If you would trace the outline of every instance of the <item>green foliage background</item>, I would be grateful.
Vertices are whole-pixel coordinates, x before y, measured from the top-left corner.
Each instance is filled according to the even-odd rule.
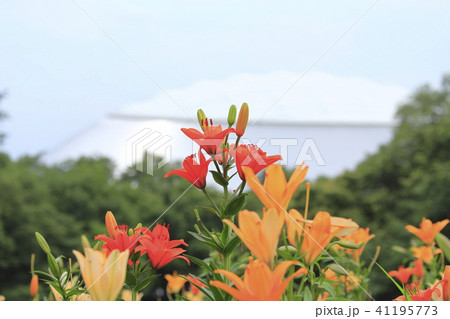
[[[30,255],[36,252],[36,269],[44,269],[46,261],[34,238],[34,232],[38,231],[46,238],[56,255],[60,254],[73,258],[72,249],[81,250],[80,236],[84,234],[92,239],[96,234],[104,233],[104,215],[109,209],[114,213],[119,224],[150,226],[163,212],[167,211],[157,222],[170,224],[170,231],[173,239],[184,238],[189,245],[187,253],[202,258],[207,256],[207,250],[186,233],[193,230],[194,218],[193,207],[207,205],[202,193],[192,186],[182,198],[177,199],[190,185],[180,178],[162,178],[167,171],[179,167],[180,163],[174,163],[156,171],[153,176],[131,169],[119,176],[115,176],[113,163],[105,158],[82,158],[52,166],[43,165],[37,157],[24,157],[16,161],[11,160],[7,154],[0,153],[0,293],[10,300],[28,300],[28,286],[30,278]],[[310,207],[311,214],[321,210],[329,211],[332,215],[351,218],[362,227],[368,227],[376,236],[368,245],[363,256],[369,262],[377,246],[381,247],[379,262],[386,270],[395,269],[406,257],[392,250],[392,244],[408,248],[414,237],[403,228],[406,224],[418,225],[424,216],[435,222],[449,217],[450,193],[450,76],[444,76],[440,90],[427,86],[421,87],[398,110],[396,117],[399,122],[393,140],[380,148],[378,152],[366,158],[355,170],[346,172],[335,178],[320,178],[312,183]],[[389,300],[400,294],[380,270],[373,269],[371,287],[374,298],[378,300]],[[165,267],[163,271],[170,274],[175,268],[180,273],[196,272],[196,268],[178,260]],[[156,299],[164,284],[162,277],[147,289],[145,299]],[[302,185],[292,201],[291,206],[301,211],[304,206],[305,189]],[[210,226],[219,222],[216,217],[206,211],[201,211],[202,220]],[[259,210],[262,206],[251,193],[247,209]],[[443,231],[448,237],[450,227]]]

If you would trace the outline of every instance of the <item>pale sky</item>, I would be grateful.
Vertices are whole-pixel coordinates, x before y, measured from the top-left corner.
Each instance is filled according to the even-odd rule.
[[[450,71],[450,18],[450,2],[442,0],[420,1],[411,0],[298,1],[215,0],[157,1],[75,0],[16,0],[0,2],[0,91],[8,93],[0,106],[10,117],[0,126],[8,135],[2,149],[15,156],[50,150],[94,124],[107,114],[117,112],[133,104],[160,97],[162,91],[151,78],[157,80],[161,87],[172,92],[206,81],[220,81],[240,74],[261,75],[284,72],[299,76],[306,71],[344,79],[352,78],[408,93],[424,83],[438,84],[443,74]],[[322,88],[320,81],[314,89],[319,93]],[[301,79],[294,88],[301,91]],[[323,112],[324,120],[332,113]],[[105,32],[115,38],[116,44]],[[126,52],[119,48],[117,42]]]

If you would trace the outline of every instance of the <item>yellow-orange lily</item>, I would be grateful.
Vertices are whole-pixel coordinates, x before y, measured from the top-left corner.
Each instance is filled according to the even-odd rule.
[[[417,228],[411,225],[404,226],[406,229],[421,239],[424,243],[428,244],[432,244],[437,233],[439,233],[450,221],[447,219],[433,224],[431,220],[422,217],[422,221],[419,226],[421,228]]]
[[[187,280],[183,278],[178,275],[177,271],[174,271],[172,275],[168,274],[167,273],[164,277],[167,281],[167,285],[166,289],[168,294],[172,294],[179,293],[179,292],[184,286]]]
[[[270,209],[262,213],[264,214],[262,220],[256,212],[246,210],[240,211],[238,216],[239,228],[229,220],[225,220],[223,221],[232,228],[255,257],[263,261],[268,265],[272,267],[277,248],[279,238],[283,225],[283,218],[278,215],[277,211],[273,209]]]
[[[232,287],[220,281],[210,281],[210,285],[211,285],[223,290],[231,295],[236,299],[242,301],[276,301],[280,300],[288,284],[295,277],[308,272],[305,268],[300,268],[287,278],[283,280],[285,273],[290,266],[297,264],[297,261],[285,261],[276,266],[273,272],[270,269],[268,265],[264,262],[250,258],[249,262],[242,279],[230,271],[224,270],[217,270],[214,272],[223,275],[233,282],[235,287]]]
[[[132,291],[129,289],[123,289],[121,295],[121,299],[124,301],[133,301],[132,295]],[[143,293],[139,293],[137,294],[136,295],[136,300],[134,301],[141,301],[144,294]]]
[[[434,252],[431,246],[422,246],[420,247],[413,247],[411,248],[414,257],[428,264],[430,264],[436,254],[441,253],[441,249],[435,249]]]
[[[286,218],[288,241],[294,246],[300,249],[300,252],[303,256],[304,262],[308,265],[312,264],[315,260],[324,250],[335,235],[336,234],[332,231],[331,222],[331,217],[329,213],[325,212],[318,212],[312,222],[306,223],[301,214],[296,209],[291,209],[289,212],[289,217]],[[303,234],[303,239],[301,243],[301,247],[297,247],[300,243]]]
[[[361,255],[368,241],[375,237],[374,233],[369,235],[370,228],[362,229],[364,228],[360,228],[355,231],[343,237],[341,237],[342,240],[352,242],[358,245],[361,244],[363,245],[360,248],[356,249],[346,249],[346,252],[350,255],[352,259],[358,262]]]
[[[101,251],[97,251],[90,248],[84,248],[85,255],[77,251],[73,251],[78,261],[83,279],[86,287],[93,301],[115,301],[124,284],[127,266],[129,251],[120,252],[119,250],[114,250],[108,255]]]
[[[280,164],[273,164],[266,167],[264,183],[263,185],[256,176],[253,170],[243,165],[242,170],[244,173],[247,184],[264,205],[268,209],[272,208],[276,209],[279,213],[284,215],[291,199],[293,195],[306,176],[308,170],[308,166],[299,165],[295,170],[288,181]]]

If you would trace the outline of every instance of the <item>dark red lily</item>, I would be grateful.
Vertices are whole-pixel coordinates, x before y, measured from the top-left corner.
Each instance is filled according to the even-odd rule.
[[[245,177],[241,167],[245,166],[250,167],[255,174],[259,173],[261,170],[283,158],[279,155],[267,156],[266,152],[265,152],[255,145],[239,145],[236,149],[234,146],[230,147],[229,151],[233,158],[235,162],[237,170],[241,180],[245,180]]]
[[[441,292],[437,286],[445,281],[443,280],[442,280],[438,282],[431,288],[429,288],[425,290],[420,289],[420,281],[417,281],[412,283],[408,285],[406,285],[405,290],[408,295],[411,299],[413,301],[431,301],[433,294],[436,294],[438,298],[439,297],[441,296]],[[403,295],[398,297],[393,301],[406,301],[406,297]]]
[[[185,260],[189,265],[190,263],[186,257],[180,255],[186,251],[185,249],[175,247],[180,245],[189,246],[182,240],[170,240],[170,237],[168,229],[165,225],[156,224],[152,232],[149,228],[136,228],[143,233],[139,241],[141,245],[136,247],[136,251],[140,251],[142,255],[147,254],[151,264],[154,269],[159,269],[163,267],[173,260],[179,258]]]
[[[205,120],[206,125],[203,125],[204,132],[203,133],[193,128],[181,128],[182,132],[184,133],[195,142],[210,155],[215,155],[220,147],[224,139],[229,133],[236,132],[234,128],[228,128],[223,130],[221,125],[213,126],[208,124],[207,120]]]
[[[208,173],[208,167],[212,159],[206,160],[200,149],[197,155],[193,154],[185,158],[183,162],[183,168],[173,170],[167,173],[164,177],[167,177],[173,175],[177,175],[187,180],[197,188],[202,189],[206,187],[206,177]],[[199,160],[197,163],[196,156]]]

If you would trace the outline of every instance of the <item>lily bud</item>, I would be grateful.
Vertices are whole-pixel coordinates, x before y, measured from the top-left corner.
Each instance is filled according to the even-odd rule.
[[[229,127],[233,127],[232,126],[235,122],[237,113],[237,109],[235,105],[231,105],[229,111],[227,120]]]
[[[82,235],[81,238],[82,246],[84,249],[89,248],[91,248],[91,246],[89,242],[89,241],[85,235]]]
[[[112,239],[115,239],[116,235],[117,222],[112,212],[110,211],[108,211],[105,216],[105,223],[107,231],[108,236]]]
[[[48,244],[44,238],[40,233],[36,232],[35,231],[35,235],[38,243],[42,250],[47,254],[51,254],[51,250]]]
[[[444,235],[440,233],[437,233],[435,237],[436,242],[442,251],[447,260],[450,261],[450,240]],[[448,285],[450,286],[450,282]]]
[[[240,110],[237,121],[236,128],[236,133],[238,136],[242,136],[244,133],[248,123],[249,115],[249,108],[247,104],[248,103],[243,103],[240,109]]]
[[[197,114],[197,116],[199,124],[204,132],[207,125],[205,125],[205,121],[207,124],[207,119],[206,115],[202,109],[198,109]]]
[[[32,277],[30,284],[30,294],[33,300],[36,296],[37,296],[38,292],[39,285],[37,284],[39,283],[38,280],[39,280],[38,275],[34,274]]]

